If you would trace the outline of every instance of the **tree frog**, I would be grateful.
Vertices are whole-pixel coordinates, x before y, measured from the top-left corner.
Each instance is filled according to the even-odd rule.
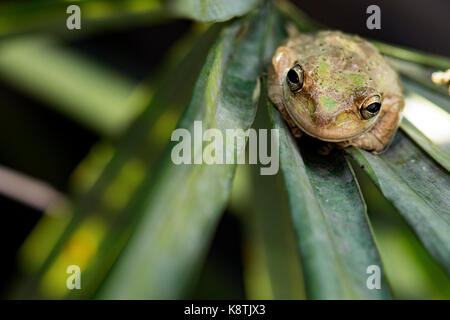
[[[268,93],[271,100],[280,111],[295,137],[299,138],[303,133],[316,138],[342,147],[355,146],[377,153],[384,151],[390,143],[398,127],[404,106],[401,84],[398,75],[373,45],[357,36],[335,31],[323,31],[313,34],[302,34],[290,27],[290,36],[276,51],[272,59],[268,77]]]

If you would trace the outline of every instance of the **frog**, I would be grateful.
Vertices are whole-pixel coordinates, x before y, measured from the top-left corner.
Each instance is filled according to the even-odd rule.
[[[273,104],[277,107],[294,137],[299,140],[304,134],[325,142],[328,150],[353,146],[378,154],[387,150],[399,126],[404,108],[404,100],[400,79],[397,73],[374,45],[358,36],[334,30],[326,30],[313,33],[301,33],[291,26],[288,37],[276,50],[271,61],[268,74],[268,95]]]

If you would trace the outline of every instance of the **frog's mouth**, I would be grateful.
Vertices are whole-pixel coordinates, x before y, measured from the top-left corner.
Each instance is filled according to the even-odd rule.
[[[326,137],[311,133],[311,132],[303,128],[301,125],[297,124],[300,129],[306,134],[312,137],[323,141],[330,142],[334,142],[334,143],[338,142],[342,142],[356,138],[364,134],[370,130],[372,128],[370,127],[360,133],[359,133],[352,135],[345,136],[337,138]]]
[[[290,117],[293,121],[298,127],[298,128],[306,134],[312,137],[323,141],[336,143],[338,142],[342,142],[350,140],[358,137],[366,133],[372,129],[375,124],[375,121],[370,125],[365,128],[364,130],[356,132],[356,133],[348,135],[344,135],[337,137],[332,137],[315,133],[312,133],[311,131],[296,120],[289,111],[289,108],[285,108]],[[325,127],[324,130],[326,130]]]

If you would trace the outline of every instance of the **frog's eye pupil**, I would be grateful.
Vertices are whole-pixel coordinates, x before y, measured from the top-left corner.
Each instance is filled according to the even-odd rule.
[[[301,90],[303,86],[304,79],[303,70],[300,65],[297,64],[292,68],[288,71],[286,78],[287,83],[289,87],[292,92],[297,92]]]
[[[290,71],[289,69],[288,75],[287,73],[288,79],[289,81],[294,84],[298,84],[300,80],[296,72],[292,69]]]
[[[381,108],[381,98],[379,95],[375,95],[370,97],[362,104],[360,111],[361,115],[363,119],[368,120],[376,116],[379,112]]]
[[[381,106],[381,104],[377,102],[375,102],[373,103],[368,106],[367,106],[366,110],[371,113],[376,113],[380,110]]]

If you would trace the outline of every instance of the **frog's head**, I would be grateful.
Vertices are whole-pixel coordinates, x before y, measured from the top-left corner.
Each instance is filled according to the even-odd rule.
[[[377,89],[367,69],[367,62],[353,51],[342,50],[342,46],[334,46],[328,41],[318,42],[313,43],[311,48],[305,48],[306,54],[299,53],[288,47],[280,47],[274,57],[274,67],[280,78],[280,84],[282,84],[282,96],[283,103],[289,114],[302,131],[309,135],[325,141],[337,142],[351,139],[363,134],[372,128],[376,122],[381,109],[383,95]],[[319,48],[324,46],[325,50]]]

